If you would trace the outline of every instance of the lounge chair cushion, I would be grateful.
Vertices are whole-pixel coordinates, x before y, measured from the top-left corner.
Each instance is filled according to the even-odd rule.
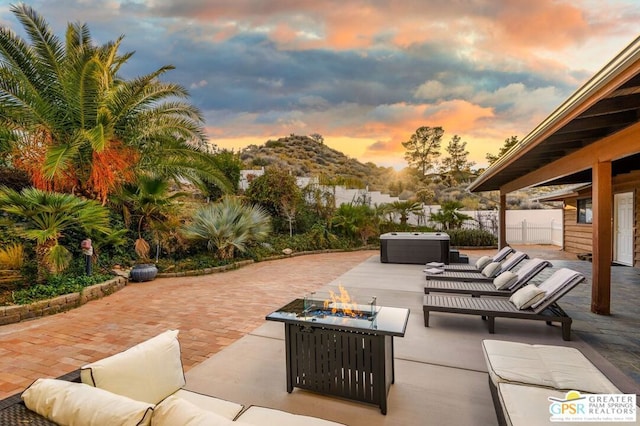
[[[509,299],[517,308],[522,310],[530,308],[534,304],[540,300],[545,297],[545,291],[532,284],[530,284],[516,291]]]
[[[231,426],[239,424],[230,419],[211,411],[203,409],[192,403],[176,396],[172,395],[156,405],[151,421],[151,426],[173,426],[177,425],[184,426]]]
[[[509,288],[518,281],[519,277],[517,274],[510,271],[505,271],[496,277],[493,281],[493,283],[498,290],[504,290]]]
[[[550,420],[551,416],[549,412],[550,402],[548,398],[553,397],[560,399],[565,399],[566,392],[545,388],[506,383],[499,383],[498,388],[498,396],[501,402],[501,406],[506,419],[508,419],[506,424],[514,426],[523,426],[553,424]]]
[[[491,381],[496,384],[501,383],[521,384],[535,386],[564,391],[573,390],[588,393],[600,393],[611,394],[620,392],[578,349],[569,347],[549,345],[535,345],[517,342],[486,339],[481,343]]]
[[[478,270],[481,270],[485,268],[488,264],[492,262],[492,258],[489,256],[482,256],[476,261],[475,266]]]
[[[118,425],[130,426],[139,425],[149,425],[152,416],[153,408],[152,404],[138,401],[84,384],[54,379],[38,379],[21,394],[26,407],[57,424],[66,425],[85,425],[89,426]]]
[[[492,257],[493,262],[494,261],[501,261],[505,259],[508,255],[514,251],[510,246],[505,246]]]
[[[502,266],[500,262],[492,262],[483,268],[481,274],[489,278],[493,278],[498,275],[500,271]]]
[[[178,330],[170,330],[130,348],[125,351],[82,367],[81,372],[81,379],[83,383],[140,401],[156,404],[185,385],[185,379],[180,356],[180,347],[177,338]]]
[[[583,276],[579,272],[566,268],[561,268],[543,282],[538,285],[538,287],[545,292],[545,296],[531,306],[534,309],[552,297],[566,286],[576,280],[581,280]]]

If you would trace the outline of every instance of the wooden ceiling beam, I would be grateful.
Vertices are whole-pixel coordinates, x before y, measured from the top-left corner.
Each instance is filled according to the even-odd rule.
[[[630,95],[607,98],[600,101],[578,116],[579,119],[587,118],[621,112],[623,111],[636,110],[640,108],[640,93]]]
[[[602,129],[613,128],[620,128],[638,121],[638,112],[635,110],[618,112],[606,115],[601,115],[585,118],[577,118],[560,129],[554,135],[560,135],[582,131],[598,131]]]
[[[640,148],[640,140],[638,136],[640,129],[640,123],[636,123],[621,131],[600,140],[536,170],[511,181],[500,187],[500,192],[507,193],[527,187],[540,184],[576,173],[591,168],[595,162],[612,161],[638,153]]]

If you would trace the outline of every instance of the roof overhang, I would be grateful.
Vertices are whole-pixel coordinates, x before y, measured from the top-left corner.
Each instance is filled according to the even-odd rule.
[[[591,182],[591,168],[582,164],[573,169],[565,167],[561,173],[552,177],[547,173],[537,181],[534,172],[586,147],[640,123],[640,37],[638,37],[562,104],[514,147],[501,157],[473,182],[467,188],[473,192],[510,189],[506,192],[530,186],[565,184],[587,182]],[[640,135],[637,147],[611,160],[614,174],[638,168],[640,157]],[[526,185],[516,187],[519,180],[526,181]]]
[[[580,191],[593,187],[591,183],[583,183],[581,184],[571,185],[571,186],[561,190],[553,192],[533,198],[532,201],[543,202],[547,202],[562,201],[568,198],[577,197],[580,195]]]

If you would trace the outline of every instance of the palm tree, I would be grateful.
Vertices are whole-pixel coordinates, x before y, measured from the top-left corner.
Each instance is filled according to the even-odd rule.
[[[266,210],[256,205],[246,206],[236,197],[225,196],[221,201],[209,204],[196,211],[192,222],[184,227],[184,234],[187,238],[197,241],[206,241],[208,250],[215,251],[221,259],[230,259],[234,257],[234,250],[245,251],[247,244],[252,241],[261,241],[271,232],[270,216]]]
[[[27,239],[35,241],[36,245],[36,258],[38,270],[38,282],[44,281],[48,273],[60,273],[70,264],[71,254],[69,250],[60,244],[59,240],[68,232],[80,229],[89,235],[96,232],[106,234],[110,232],[108,210],[95,201],[82,199],[72,195],[52,192],[47,192],[33,188],[25,188],[20,192],[4,187],[0,187],[0,210],[20,218],[21,222],[17,224],[18,233]]]
[[[134,53],[118,53],[123,37],[100,46],[94,44],[87,26],[83,24],[68,24],[64,43],[54,35],[46,21],[29,6],[21,4],[10,7],[21,23],[30,43],[4,27],[0,29],[0,146],[5,151],[11,147],[14,166],[29,172],[36,187],[81,195],[105,202],[110,194],[125,183],[134,181],[136,175],[153,172],[197,181],[212,180],[227,189],[227,182],[201,147],[206,143],[200,110],[184,101],[188,96],[187,90],[176,84],[159,81],[160,77],[174,67],[169,65],[132,80],[125,80],[117,73]]]
[[[122,188],[113,199],[115,204],[121,205],[125,222],[128,226],[135,219],[137,223],[137,238],[135,242],[135,252],[144,260],[148,259],[150,251],[150,245],[143,237],[143,231],[148,228],[152,230],[154,241],[157,245],[160,241],[159,234],[162,222],[167,221],[172,214],[174,205],[176,200],[187,195],[182,192],[169,193],[169,183],[165,178],[148,176],[140,176],[135,185],[127,185]]]
[[[359,238],[362,244],[366,245],[369,238],[379,233],[379,220],[376,210],[367,205],[359,204],[341,204],[332,219],[332,226],[342,231],[343,236],[354,238]]]
[[[411,201],[395,201],[389,205],[391,211],[400,216],[400,223],[403,227],[407,224],[408,220],[410,214],[417,214],[423,213],[423,209],[422,204],[417,202]]]
[[[429,219],[433,222],[439,223],[445,230],[456,229],[460,228],[464,222],[464,221],[473,219],[472,217],[458,211],[464,206],[459,202],[454,200],[455,201],[447,201],[442,203],[440,211],[431,214]]]

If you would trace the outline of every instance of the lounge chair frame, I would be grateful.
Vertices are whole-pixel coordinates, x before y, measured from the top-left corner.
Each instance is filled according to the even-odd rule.
[[[428,294],[432,292],[454,294],[465,295],[469,295],[473,297],[490,296],[507,297],[512,295],[513,293],[526,284],[548,266],[552,266],[550,262],[546,261],[537,271],[522,282],[511,288],[499,290],[495,286],[492,281],[464,281],[438,280],[430,279],[424,289],[424,293]]]
[[[555,294],[535,309],[519,309],[511,302],[504,298],[484,298],[456,296],[444,296],[424,295],[423,300],[424,324],[429,328],[429,312],[438,312],[464,314],[481,316],[483,320],[487,320],[489,334],[495,334],[495,318],[508,318],[544,321],[550,326],[554,322],[560,322],[562,329],[562,339],[569,342],[572,320],[565,311],[557,305],[556,301],[578,284],[584,280],[585,276],[580,276],[563,287]]]
[[[448,272],[451,271],[481,272],[475,265],[465,264],[450,264],[444,266],[443,269]],[[517,251],[508,246],[504,246],[510,250],[500,249],[492,258],[492,262],[501,262],[505,260],[508,255]]]
[[[495,277],[488,277],[484,275],[479,271],[449,271],[445,270],[443,273],[437,274],[431,274],[427,273],[426,280],[442,280],[451,281],[474,282],[492,282]],[[510,268],[513,268],[529,257],[524,253],[520,257]],[[500,273],[505,271],[511,269],[501,269]]]

